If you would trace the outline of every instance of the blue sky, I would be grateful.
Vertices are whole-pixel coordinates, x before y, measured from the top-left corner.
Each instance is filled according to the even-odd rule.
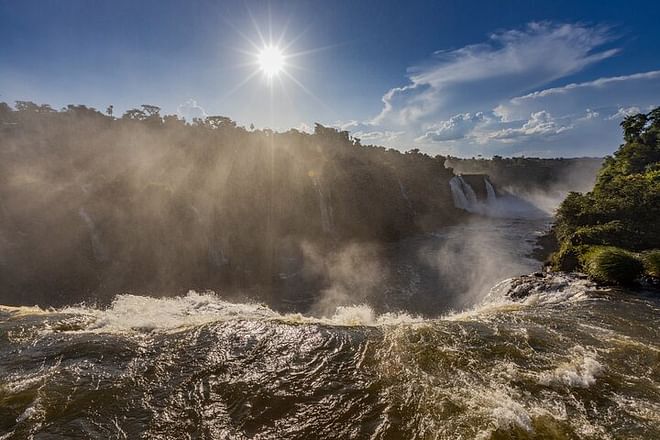
[[[59,107],[78,102],[102,109],[113,103],[117,113],[144,103],[160,105],[165,113],[178,113],[185,117],[224,114],[247,126],[306,129],[317,122],[347,129],[367,143],[460,156],[484,155],[573,156],[610,154],[620,145],[619,121],[626,114],[660,105],[660,39],[657,35],[660,7],[658,1],[470,1],[212,1],[188,1],[0,0],[0,101],[30,100]],[[255,58],[263,39],[286,46],[286,72],[270,82],[256,72]]]

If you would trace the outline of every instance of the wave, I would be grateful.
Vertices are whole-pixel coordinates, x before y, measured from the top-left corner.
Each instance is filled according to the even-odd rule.
[[[567,361],[560,364],[552,371],[542,373],[539,379],[539,383],[543,385],[565,385],[570,387],[587,388],[596,382],[596,377],[603,373],[604,367],[599,361],[596,353],[587,351],[581,346],[577,346],[572,349],[572,355]]]
[[[632,428],[630,438],[655,438],[658,417],[653,368],[657,353],[657,326],[633,324],[654,322],[656,303],[643,298],[602,300],[602,294],[591,295],[592,285],[574,275],[556,274],[512,278],[496,285],[482,303],[468,310],[428,319],[404,313],[378,314],[367,304],[338,307],[327,317],[280,313],[258,303],[231,303],[212,293],[191,292],[181,297],[161,298],[119,295],[106,309],[82,305],[60,309],[4,308],[7,340],[0,364],[0,398],[12,404],[5,428],[16,433],[6,438],[25,438],[27,433],[58,434],[88,429],[87,436],[174,438],[194,432],[201,437],[318,438],[358,437],[360,433],[373,438],[611,438],[608,433]],[[94,399],[93,413],[87,412],[91,395]],[[80,419],[94,423],[80,427]],[[67,411],[50,411],[56,406]]]
[[[332,315],[319,317],[304,315],[300,313],[280,313],[261,303],[235,303],[224,300],[213,292],[199,293],[191,290],[185,296],[171,297],[156,297],[125,294],[117,295],[108,308],[100,308],[84,305],[71,306],[58,309],[42,309],[38,307],[16,307],[0,306],[0,311],[16,316],[54,314],[72,315],[78,318],[65,318],[50,325],[51,330],[64,331],[79,331],[111,333],[131,332],[170,331],[221,321],[236,320],[275,320],[293,324],[316,324],[336,326],[376,326],[409,325],[429,323],[439,320],[457,320],[474,319],[487,314],[511,311],[526,307],[577,301],[587,297],[586,291],[594,287],[590,283],[570,275],[557,274],[536,280],[533,276],[509,278],[495,285],[480,303],[466,310],[451,312],[434,319],[425,318],[404,312],[392,312],[379,314],[368,304],[338,306]]]

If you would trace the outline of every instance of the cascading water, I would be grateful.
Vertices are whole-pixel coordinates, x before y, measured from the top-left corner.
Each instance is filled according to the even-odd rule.
[[[407,202],[408,208],[412,211],[414,211],[412,203],[403,184],[397,175],[397,180],[402,198]]]
[[[471,310],[430,319],[390,313],[378,316],[365,305],[339,308],[333,317],[316,319],[298,314],[285,315],[256,304],[230,303],[212,295],[191,293],[181,298],[155,298],[121,295],[106,309],[80,306],[57,310],[32,307],[0,307],[0,438],[9,440],[30,438],[203,439],[364,439],[570,439],[659,438],[657,354],[658,350],[657,299],[635,293],[616,293],[599,290],[569,275],[515,279],[499,284],[493,291],[493,299]],[[512,300],[523,289],[529,297]]]
[[[461,185],[468,201],[471,205],[476,205],[479,201],[475,192],[471,186],[471,185],[466,182],[462,176],[459,176],[459,180],[461,183]]]
[[[319,180],[317,176],[313,176],[313,182],[318,194],[319,200],[319,204],[321,219],[321,224],[323,232],[328,233],[333,233],[332,218],[332,211],[327,202],[326,198]]]
[[[463,187],[463,179],[459,176],[455,176],[449,182],[450,186],[455,207],[469,211],[470,203],[467,197]]]
[[[489,180],[488,177],[484,177],[484,182],[486,190],[487,196],[487,201],[490,205],[490,203],[495,203],[497,198],[495,191],[493,186]]]
[[[209,293],[194,293],[169,299],[121,294],[107,307],[79,305],[59,309],[0,306],[0,439],[103,438],[168,440],[173,438],[228,439],[440,439],[570,439],[660,438],[657,363],[659,328],[656,324],[660,300],[643,292],[602,290],[573,275],[539,275],[516,277],[496,284],[483,301],[476,300],[459,307],[467,286],[494,285],[500,274],[528,273],[538,262],[526,261],[528,239],[540,228],[539,222],[480,218],[432,236],[400,243],[397,251],[391,255],[388,280],[368,304],[356,302],[328,310],[325,316],[308,316],[298,309],[287,314],[254,302],[231,302]],[[431,269],[433,260],[443,268]]]
[[[479,201],[473,188],[465,181],[463,177],[459,175],[452,178],[449,183],[452,193],[454,204],[458,208],[463,209],[469,212],[484,214],[484,208],[483,203]]]
[[[486,200],[479,200],[474,189],[471,186],[461,175],[452,178],[449,182],[455,207],[473,213],[489,217],[510,218],[541,218],[548,217],[548,214],[544,212],[529,202],[519,197],[509,194],[498,196],[492,184],[486,175],[483,179],[486,196]]]
[[[104,262],[108,260],[108,255],[106,250],[100,238],[94,222],[84,207],[79,208],[79,215],[85,223],[89,231],[93,254],[95,259],[100,262]]]

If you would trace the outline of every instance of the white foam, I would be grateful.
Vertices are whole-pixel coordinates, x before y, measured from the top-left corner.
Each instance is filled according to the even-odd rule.
[[[497,428],[508,428],[512,426],[518,426],[529,432],[532,431],[532,418],[525,408],[519,403],[507,396],[503,395],[497,399],[498,404],[497,404],[492,411],[492,416],[494,419]]]
[[[539,383],[543,385],[550,385],[557,384],[580,388],[588,388],[596,382],[596,378],[604,371],[604,367],[598,362],[597,357],[595,353],[588,352],[578,345],[572,350],[573,354],[571,358],[566,362],[560,364],[552,371],[540,373]]]
[[[387,313],[379,315],[375,313],[371,307],[364,304],[349,306],[338,306],[332,318],[321,318],[322,322],[333,325],[358,326],[383,326],[396,325],[413,324],[427,322],[424,318],[418,317],[405,313]],[[311,318],[312,322],[315,319]]]
[[[19,423],[23,422],[23,421],[35,418],[40,415],[43,411],[39,397],[37,397],[34,402],[30,405],[17,417],[16,422]]]
[[[329,320],[330,323],[334,323],[342,325],[373,325],[376,321],[376,317],[372,308],[367,305],[363,304],[362,305],[352,306],[338,306],[335,313]]]
[[[412,316],[406,313],[387,313],[379,315],[369,306],[365,304],[337,307],[333,315],[321,318],[303,315],[299,313],[281,314],[262,304],[250,303],[236,303],[225,301],[213,293],[198,293],[190,290],[186,296],[159,298],[126,294],[116,296],[110,306],[104,309],[82,305],[44,311],[38,308],[8,307],[3,310],[15,315],[28,314],[71,314],[90,318],[78,322],[75,327],[64,331],[80,332],[113,333],[155,331],[169,331],[201,325],[212,322],[235,320],[274,320],[286,323],[320,324],[342,326],[380,326],[410,324],[424,322],[424,318]],[[47,332],[63,328],[56,323],[46,328]]]
[[[86,307],[69,307],[59,310],[63,313],[72,313],[91,316],[96,320],[85,330],[95,330],[104,332],[142,330],[167,330],[198,325],[210,322],[239,318],[246,319],[271,318],[278,315],[267,307],[259,304],[241,303],[231,303],[222,300],[214,294],[200,294],[191,290],[186,296],[167,298],[159,298],[131,295],[118,295],[108,309],[101,309]]]
[[[63,313],[89,317],[88,322],[83,321],[68,331],[85,331],[108,332],[170,330],[194,326],[216,321],[243,319],[248,320],[278,320],[291,323],[315,323],[344,326],[373,326],[408,325],[432,322],[421,317],[408,314],[404,312],[378,314],[369,306],[365,304],[338,306],[332,315],[321,318],[303,315],[299,313],[281,314],[262,304],[228,302],[213,293],[198,293],[192,290],[185,296],[160,298],[126,294],[116,296],[110,306],[104,309],[86,306],[76,306],[46,310],[35,307],[0,307],[0,310],[16,315]],[[510,298],[510,292],[530,286],[512,287],[512,279],[505,280],[493,287],[483,302],[467,310],[450,313],[438,319],[450,320],[481,319],[486,315],[519,310],[525,307],[579,300],[586,297],[587,282],[564,275],[545,277],[539,286],[530,289],[527,297],[519,301]]]

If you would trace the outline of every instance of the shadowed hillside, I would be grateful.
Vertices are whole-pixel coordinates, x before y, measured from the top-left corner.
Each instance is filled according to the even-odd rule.
[[[414,149],[408,152],[363,145],[347,133],[316,124],[313,135],[292,130],[285,133],[241,128],[229,118],[218,116],[186,122],[174,116],[161,116],[159,107],[145,105],[116,118],[87,107],[71,105],[59,111],[29,102],[17,102],[15,108],[0,103],[0,270],[2,303],[54,305],[92,299],[105,302],[121,291],[165,295],[208,289],[275,302],[310,298],[335,283],[339,272],[348,292],[377,291],[385,275],[379,273],[386,243],[460,223],[471,215],[488,215],[489,210],[456,209],[449,182],[455,174],[447,165],[456,164],[461,172],[474,161],[431,157]],[[500,177],[499,185],[533,186],[540,175],[549,176],[541,182],[563,182],[567,167],[545,165],[566,163],[524,158],[524,173],[502,178],[501,164],[519,159],[476,160],[483,175],[473,176],[473,188],[485,199],[485,173]],[[580,189],[567,177],[568,187]]]
[[[188,124],[174,116],[161,116],[158,107],[144,106],[115,118],[83,106],[69,106],[61,111],[27,102],[18,102],[15,110],[3,103],[0,108],[0,273],[2,277],[2,302],[22,303],[27,302],[61,303],[89,297],[108,298],[120,291],[144,291],[161,294],[190,288],[207,289],[230,287],[269,286],[287,274],[299,272],[303,264],[302,243],[325,249],[347,242],[385,242],[457,222],[465,213],[453,207],[448,182],[453,172],[444,167],[445,158],[362,145],[344,133],[317,124],[314,135],[298,132],[247,131],[226,117],[211,117]]]

